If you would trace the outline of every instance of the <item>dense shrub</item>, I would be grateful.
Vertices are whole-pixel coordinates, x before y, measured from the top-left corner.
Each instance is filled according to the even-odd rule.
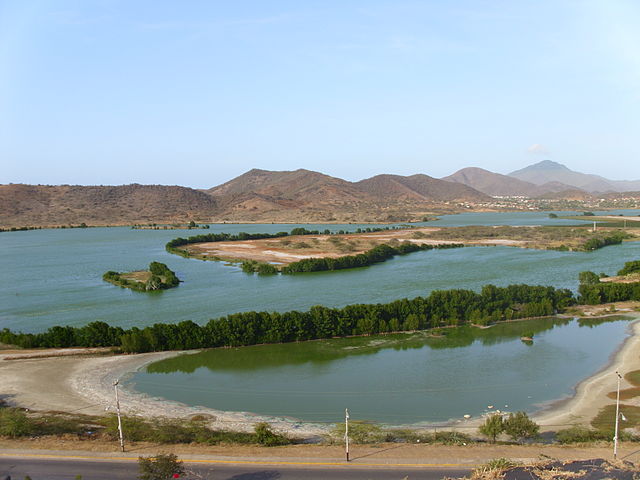
[[[628,274],[636,273],[640,273],[640,260],[636,261],[634,261],[626,262],[623,268],[617,274],[621,276],[630,275]]]
[[[558,431],[556,435],[557,442],[564,444],[575,443],[585,443],[597,441],[609,441],[613,438],[608,432],[592,429],[581,426],[572,426],[570,428]]]
[[[588,251],[592,251],[610,245],[620,244],[625,239],[630,237],[630,235],[622,231],[617,231],[608,236],[602,236],[594,237],[588,240],[583,244],[582,249]]]

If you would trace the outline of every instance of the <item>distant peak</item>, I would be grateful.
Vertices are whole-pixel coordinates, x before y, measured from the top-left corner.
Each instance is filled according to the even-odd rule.
[[[560,170],[570,170],[565,165],[549,160],[544,160],[528,167],[530,169],[534,169],[547,170],[551,169]]]

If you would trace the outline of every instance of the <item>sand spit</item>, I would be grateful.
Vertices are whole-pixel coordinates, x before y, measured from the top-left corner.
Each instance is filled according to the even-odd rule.
[[[40,411],[54,411],[101,415],[115,412],[115,399],[114,382],[126,380],[131,374],[154,362],[190,352],[162,352],[131,355],[118,355],[95,357],[41,357],[7,361],[8,355],[0,353],[0,384],[2,388],[0,398],[13,405]],[[287,419],[261,416],[245,412],[226,412],[204,407],[192,406],[149,396],[122,386],[118,388],[122,414],[149,417],[190,418],[196,415],[208,417],[213,428],[240,431],[252,431],[256,422],[267,421],[277,430],[300,436],[311,436],[319,434],[327,429],[322,426],[292,421]]]

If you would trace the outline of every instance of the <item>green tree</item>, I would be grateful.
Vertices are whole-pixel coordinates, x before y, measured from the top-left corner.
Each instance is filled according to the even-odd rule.
[[[640,261],[631,261],[625,263],[624,268],[619,271],[618,275],[622,276],[640,272]]]
[[[520,411],[515,413],[510,413],[508,417],[504,422],[504,432],[514,440],[521,441],[525,439],[538,437],[539,431],[539,425],[529,418],[525,412]]]
[[[598,275],[593,272],[589,271],[579,272],[579,281],[581,285],[594,285],[600,283],[600,279]]]
[[[138,457],[138,464],[140,474],[138,478],[141,480],[168,480],[174,477],[174,475],[180,475],[184,473],[183,463],[177,459],[176,454],[160,454],[155,457]]]
[[[502,415],[498,414],[493,414],[488,416],[483,424],[478,429],[480,433],[490,438],[491,442],[495,443],[497,437],[505,431],[504,421]]]

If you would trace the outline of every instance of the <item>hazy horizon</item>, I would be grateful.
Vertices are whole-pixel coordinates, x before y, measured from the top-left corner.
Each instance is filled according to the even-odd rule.
[[[108,185],[139,183],[211,188],[254,168],[282,171],[302,168],[353,181],[384,173],[404,175],[423,173],[439,179],[471,165],[504,174],[549,158],[574,170],[616,180],[640,180],[640,58],[637,47],[640,43],[640,5],[630,0],[543,1],[528,4],[520,2],[357,0],[353,2],[275,0],[271,2],[248,1],[239,3],[196,1],[187,4],[163,1],[0,0],[0,183]]]

